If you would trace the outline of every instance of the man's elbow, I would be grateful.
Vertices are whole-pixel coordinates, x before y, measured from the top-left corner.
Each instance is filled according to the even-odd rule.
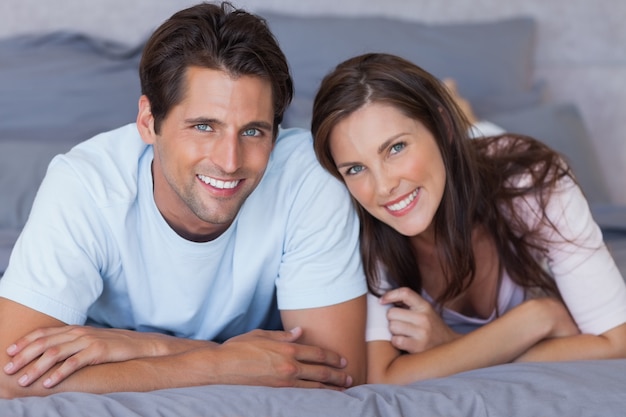
[[[24,387],[20,386],[17,382],[17,377],[10,376],[5,374],[1,369],[0,372],[0,399],[11,399],[24,397],[31,396],[44,396],[49,394],[44,391],[37,392],[36,388],[30,387]]]
[[[15,382],[9,380],[5,377],[2,377],[0,383],[0,399],[12,399],[21,397],[26,396],[22,387],[16,386]]]
[[[366,367],[364,365],[362,368],[351,374],[352,380],[351,388],[352,387],[360,385],[365,384],[368,382],[367,377]]]

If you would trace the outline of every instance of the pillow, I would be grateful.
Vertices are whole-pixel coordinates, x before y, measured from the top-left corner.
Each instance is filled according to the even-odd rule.
[[[18,230],[10,230],[0,229],[0,278],[2,277],[7,268],[12,250],[19,235],[20,231]]]
[[[604,179],[594,148],[578,109],[574,104],[566,103],[564,104],[545,104],[526,109],[510,112],[492,114],[488,116],[488,120],[502,127],[509,132],[528,135],[540,140],[563,155],[570,165],[584,193],[591,204],[601,204],[611,202],[607,184]]]
[[[380,17],[341,17],[321,16],[315,17],[293,16],[267,12],[260,12],[277,38],[290,64],[294,79],[296,93],[294,103],[285,116],[284,126],[310,127],[310,114],[313,100],[322,78],[338,64],[350,57],[368,52],[386,52],[401,56],[419,65],[439,78],[451,77],[456,80],[460,94],[472,102],[477,114],[516,109],[537,104],[541,99],[541,87],[533,85],[535,21],[529,17],[518,17],[489,22],[467,23],[427,24]]]
[[[8,229],[19,230],[24,226],[30,211],[35,195],[46,172],[50,161],[55,155],[67,152],[71,147],[73,143],[57,141],[48,142],[2,139],[0,143],[0,196],[2,203],[0,207],[0,230]]]
[[[0,40],[0,113],[2,117],[0,124],[0,138],[20,138],[26,140],[54,140],[79,142],[103,131],[118,127],[136,119],[140,90],[138,67],[142,45],[127,46],[75,33],[55,32],[46,34],[27,35]]]

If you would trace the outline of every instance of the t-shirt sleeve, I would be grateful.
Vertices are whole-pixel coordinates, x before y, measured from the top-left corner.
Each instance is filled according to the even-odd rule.
[[[0,281],[0,295],[69,324],[83,324],[86,320],[88,308],[103,290],[99,270],[102,263],[101,245],[106,244],[95,237],[101,235],[102,224],[94,223],[98,217],[93,215],[96,209],[91,198],[68,164],[60,157],[56,157],[52,162],[36,196],[29,218],[13,250],[7,270]]]
[[[328,174],[317,164],[307,171],[305,166],[299,174],[307,179],[299,186],[288,220],[288,231],[278,278],[276,282],[279,308],[283,310],[322,307],[340,303],[361,296],[367,292],[367,288],[359,251],[359,228],[358,219],[345,186]]]
[[[548,257],[548,265],[563,298],[572,316],[583,333],[600,334],[626,322],[626,287],[623,278],[603,240],[601,230],[593,218],[586,200],[580,189],[569,177],[562,181],[550,200],[546,210],[548,218],[555,226],[559,233],[550,228],[546,228],[546,235],[555,243],[550,246]]]
[[[366,342],[382,340],[383,341],[391,341],[392,335],[389,329],[389,323],[387,317],[387,312],[391,307],[391,305],[384,305],[380,303],[378,297],[368,292],[367,299],[367,312],[366,335]]]

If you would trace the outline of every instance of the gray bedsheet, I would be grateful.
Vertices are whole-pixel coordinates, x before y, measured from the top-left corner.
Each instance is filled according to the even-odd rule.
[[[155,416],[169,417],[234,416],[299,416],[385,417],[400,416],[425,417],[484,417],[488,416],[527,417],[626,416],[626,359],[567,363],[510,364],[468,372],[449,377],[420,382],[404,386],[380,385],[364,385],[341,392],[326,390],[284,389],[238,386],[207,386],[165,390],[146,393],[118,393],[103,395],[76,393],[57,394],[49,397],[0,400],[0,413],[1,417],[26,416],[67,417],[83,416],[98,417],[122,417]]]

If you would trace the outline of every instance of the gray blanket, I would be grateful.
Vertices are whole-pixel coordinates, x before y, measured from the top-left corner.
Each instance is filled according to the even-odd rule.
[[[76,393],[57,394],[49,397],[0,400],[0,416],[5,417],[29,416],[64,417],[122,417],[155,416],[167,417],[236,416],[244,417],[283,416],[311,417],[315,416],[370,417],[391,417],[400,416],[423,417],[485,417],[489,416],[524,417],[626,416],[626,360],[568,363],[510,364],[463,373],[449,377],[420,382],[404,386],[386,385],[364,385],[339,392],[328,390],[285,389],[239,386],[208,386],[166,390],[144,393],[118,393],[103,395]]]

